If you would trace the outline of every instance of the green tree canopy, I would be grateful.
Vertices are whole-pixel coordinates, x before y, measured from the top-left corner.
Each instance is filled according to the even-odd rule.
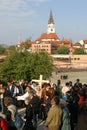
[[[29,49],[30,45],[29,43],[31,42],[31,39],[26,39],[23,43],[23,48],[28,49]]]
[[[86,54],[86,53],[83,48],[76,48],[73,53],[74,54],[78,55],[85,54]]]
[[[59,49],[56,50],[56,54],[69,54],[69,52],[70,52],[68,47],[63,45],[57,48]]]
[[[11,78],[16,79],[14,80],[18,80],[22,79],[30,81],[33,78],[39,78],[40,74],[42,74],[44,78],[45,79],[49,78],[50,74],[51,75],[53,67],[53,62],[52,57],[48,55],[48,54],[44,52],[36,53],[30,53],[26,51],[27,52],[20,52],[20,53],[16,51],[13,52],[15,53],[10,54],[5,60],[1,65],[0,63],[0,76],[1,80],[3,77],[5,80]]]
[[[4,54],[6,49],[4,49],[6,48],[1,45],[0,46],[0,54]]]

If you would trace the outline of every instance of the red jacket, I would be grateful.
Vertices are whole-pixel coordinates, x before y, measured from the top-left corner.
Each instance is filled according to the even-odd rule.
[[[3,130],[8,130],[8,126],[6,120],[4,118],[0,117],[0,128]]]
[[[82,103],[84,100],[85,102],[85,100],[84,96],[79,96],[79,99],[78,104]]]

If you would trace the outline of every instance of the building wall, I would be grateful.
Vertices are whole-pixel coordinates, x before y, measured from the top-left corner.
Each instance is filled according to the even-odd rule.
[[[32,44],[32,52],[46,51],[47,52],[50,54],[53,53],[55,53],[56,49],[57,51],[58,45],[56,44],[51,44],[45,43],[42,43],[38,44]]]
[[[83,69],[87,68],[87,55],[52,55],[52,56],[54,60],[54,65],[55,65],[59,68],[63,67],[66,68],[74,68]]]
[[[87,67],[87,55],[71,55],[71,61],[72,67],[74,67],[77,68],[75,67],[83,68]]]

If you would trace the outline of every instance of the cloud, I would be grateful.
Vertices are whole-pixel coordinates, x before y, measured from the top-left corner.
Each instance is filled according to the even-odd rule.
[[[28,1],[32,2],[30,1],[35,2],[46,2],[51,0],[28,0]]]
[[[11,7],[12,8],[13,7],[26,6],[30,4],[29,2],[30,2],[34,4],[36,3],[47,2],[51,0],[0,0],[0,7]],[[35,3],[33,3],[33,2],[34,2]]]
[[[35,11],[34,7],[36,3],[36,7],[38,3],[39,4],[43,2],[47,2],[51,0],[0,0],[0,16],[15,16],[24,17],[29,16],[35,13],[34,9]]]
[[[32,14],[33,13],[35,12],[30,10],[32,9],[29,9],[29,5],[27,4],[28,3],[23,0],[2,0],[0,3],[0,16],[5,16],[3,15],[10,16],[17,16],[22,17],[20,16],[24,17],[22,16],[28,16]]]

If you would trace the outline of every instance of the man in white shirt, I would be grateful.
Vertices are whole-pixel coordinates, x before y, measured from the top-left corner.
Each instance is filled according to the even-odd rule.
[[[67,82],[66,81],[65,86],[64,85],[61,91],[62,91],[62,98],[65,100],[67,100],[67,94],[66,94],[70,89],[69,83]]]

